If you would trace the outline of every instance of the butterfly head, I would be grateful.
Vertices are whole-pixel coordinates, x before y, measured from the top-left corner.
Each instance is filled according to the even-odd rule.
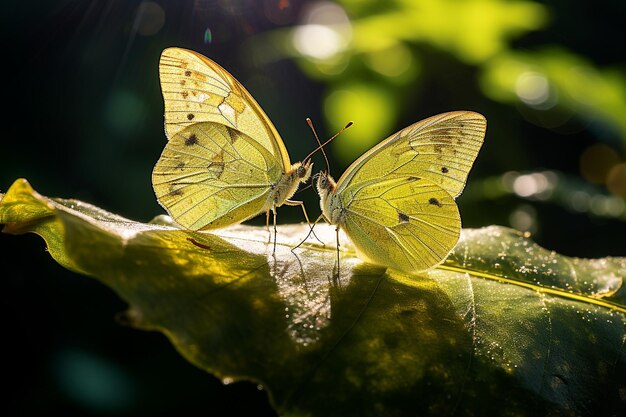
[[[299,179],[299,182],[306,182],[311,176],[312,172],[313,164],[309,158],[302,163],[298,163],[294,164],[293,168],[297,178]]]
[[[320,172],[320,173],[316,175],[316,185],[319,195],[327,194],[335,190],[336,184],[334,180],[328,173],[324,172]]]

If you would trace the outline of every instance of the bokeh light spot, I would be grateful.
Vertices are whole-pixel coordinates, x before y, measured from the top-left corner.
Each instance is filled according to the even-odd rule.
[[[213,39],[211,30],[208,28],[207,28],[204,33],[204,43],[207,44],[211,44]]]
[[[349,23],[349,19],[344,9],[338,4],[328,1],[321,1],[309,4],[303,14],[304,23],[313,24],[334,25],[347,24]]]
[[[297,27],[293,33],[292,43],[295,49],[301,54],[310,58],[321,60],[331,59],[347,48],[352,36],[352,30],[350,22],[343,8],[336,4],[324,1],[315,3],[309,6],[304,13],[303,24]]]
[[[626,200],[617,196],[609,196],[607,199],[607,205],[606,209],[607,211],[607,215],[614,217],[619,217],[623,215],[626,209]]]
[[[137,8],[133,25],[134,31],[144,36],[149,36],[154,35],[160,31],[164,24],[165,20],[165,13],[161,6],[155,2],[151,1],[142,1]]]
[[[337,55],[332,58],[322,61],[316,61],[312,63],[317,72],[316,75],[322,75],[325,77],[332,77],[336,75],[341,74],[347,68],[350,61],[349,59],[342,55]]]
[[[579,190],[572,193],[569,197],[569,204],[572,209],[578,212],[585,213],[589,212],[596,216],[603,217],[613,217],[617,218],[622,217],[626,214],[626,202],[624,198],[616,195],[605,195],[599,194],[591,195],[587,192]]]
[[[298,27],[295,31],[293,40],[295,48],[302,54],[314,58],[322,60],[327,59],[332,57],[342,50],[344,46],[342,39],[338,32],[327,26],[321,25],[303,25]]]
[[[580,169],[582,176],[590,182],[597,184],[605,184],[610,170],[621,161],[617,152],[609,146],[602,144],[597,144],[589,147],[581,154],[580,161]]]
[[[609,191],[615,195],[620,197],[626,200],[626,163],[620,163],[613,166],[609,172],[607,178],[606,184]]]
[[[608,213],[608,208],[609,206],[607,197],[602,195],[594,195],[590,200],[590,208],[592,213],[598,216],[606,216]]]
[[[503,174],[502,173],[501,180],[502,186],[504,190],[509,192],[513,192],[513,186],[515,181],[520,174],[518,173],[520,172],[513,171],[509,171]]]
[[[553,188],[549,177],[543,173],[531,173],[533,174],[519,175],[513,182],[512,187],[514,192],[521,197],[540,196],[545,195],[545,192]]]
[[[576,191],[571,194],[570,199],[570,205],[575,211],[582,212],[587,212],[589,209],[591,197],[587,192],[581,191]]]
[[[531,205],[525,204],[521,205],[514,210],[509,217],[509,222],[511,226],[517,230],[524,232],[536,233],[538,225],[537,224],[537,214],[535,209]]]
[[[346,89],[334,91],[325,98],[324,103],[325,116],[333,131],[337,131],[349,121],[354,121],[354,125],[344,133],[332,142],[333,151],[339,160],[346,163],[351,162],[357,157],[392,133],[393,117],[397,110],[390,92],[386,89],[364,84],[352,84]]]
[[[384,76],[389,77],[397,77],[402,75],[410,69],[413,63],[413,58],[409,49],[405,46],[401,44],[396,44],[391,47],[371,52],[366,56],[366,61],[370,68]]]
[[[85,407],[101,413],[117,413],[128,410],[132,405],[136,387],[131,379],[121,368],[110,362],[91,353],[73,349],[68,349],[58,353],[53,367],[59,388],[68,398]]]
[[[521,101],[531,106],[539,106],[547,102],[550,97],[550,85],[548,79],[542,74],[532,71],[528,71],[520,74],[516,80],[515,89],[517,95]]]

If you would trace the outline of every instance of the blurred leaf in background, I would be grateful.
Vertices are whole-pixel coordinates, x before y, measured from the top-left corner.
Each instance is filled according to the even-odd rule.
[[[336,3],[322,1],[310,4],[305,11],[300,24],[286,34],[284,45],[286,55],[297,57],[302,68],[308,75],[326,81],[325,116],[332,129],[340,128],[347,119],[354,119],[358,126],[334,145],[340,159],[350,161],[386,136],[402,116],[411,114],[412,101],[421,84],[428,81],[428,76],[420,71],[426,58],[421,50],[425,45],[447,52],[465,64],[481,67],[493,57],[509,49],[511,40],[545,25],[548,11],[542,6],[534,2],[480,1],[400,1],[372,3],[347,0]],[[454,72],[452,65],[447,71]]]
[[[465,220],[482,224],[491,221],[478,214],[478,204],[496,204],[500,213],[496,221],[537,234],[539,239],[554,239],[543,234],[551,219],[544,216],[542,204],[559,206],[549,210],[566,211],[573,221],[587,215],[594,228],[606,221],[626,233],[626,79],[623,35],[609,20],[624,15],[625,6],[612,1],[597,8],[578,2],[569,6],[556,2],[482,0],[364,2],[347,0],[309,2],[303,8],[296,26],[272,31],[249,41],[246,51],[263,62],[292,57],[306,75],[323,83],[323,112],[326,129],[334,133],[350,119],[356,124],[331,144],[336,167],[345,167],[372,146],[404,126],[441,111],[464,109],[482,112],[489,119],[486,145],[463,201],[467,201]],[[579,33],[587,28],[597,37],[594,41]],[[583,17],[585,24],[577,27],[576,19]],[[592,20],[586,13],[602,13]],[[611,243],[615,254],[624,253]]]

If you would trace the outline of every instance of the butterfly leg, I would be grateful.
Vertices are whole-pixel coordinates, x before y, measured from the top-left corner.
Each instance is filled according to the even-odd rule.
[[[340,253],[339,246],[340,248],[339,237],[339,226],[336,226],[336,242],[337,262],[337,274],[338,280],[340,277]]]
[[[273,252],[273,256],[275,256],[276,244],[277,235],[276,220],[277,216],[276,212],[276,208],[274,204],[272,208],[273,216],[273,223],[274,237]]]
[[[309,237],[313,232],[314,235],[313,227],[317,224],[319,220],[323,218],[323,214],[320,214],[313,224],[311,225],[310,226],[310,230],[306,237],[297,245],[290,250],[293,252],[303,244]]]
[[[310,221],[304,204],[302,201],[285,200],[283,204],[291,206],[299,206],[302,208],[305,219],[310,229],[310,231],[307,237],[312,233],[315,238],[322,244],[324,244],[324,242],[323,242],[318,238],[313,230],[313,226]],[[319,217],[315,222],[314,225],[318,220],[319,222]],[[301,242],[297,247],[301,245],[303,243]]]
[[[271,241],[271,235],[269,223],[270,216],[270,212],[269,209],[266,213],[266,226],[268,234],[268,245]]]

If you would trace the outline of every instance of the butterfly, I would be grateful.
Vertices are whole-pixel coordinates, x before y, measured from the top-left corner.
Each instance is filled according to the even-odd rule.
[[[282,205],[301,205],[308,223],[308,217],[302,202],[290,200],[301,182],[306,182],[311,174],[312,164],[308,156],[304,162],[291,164],[286,148],[275,127],[251,95],[236,79],[217,63],[196,52],[179,48],[167,48],[162,53],[159,65],[160,81],[165,107],[165,129],[168,141],[152,172],[153,189],[159,202],[179,225],[194,231],[215,229],[242,222],[264,212],[269,227],[269,212],[274,212],[274,231],[276,223],[276,208]]]
[[[361,257],[372,262],[406,272],[418,272],[430,269],[443,262],[458,242],[461,228],[461,219],[455,199],[463,190],[470,170],[483,143],[486,130],[486,118],[480,114],[468,111],[457,111],[436,115],[416,123],[398,132],[379,143],[352,163],[337,182],[326,172],[319,173],[316,182],[323,217],[329,223],[337,226],[337,251],[339,247],[339,229],[343,230],[352,241]]]

